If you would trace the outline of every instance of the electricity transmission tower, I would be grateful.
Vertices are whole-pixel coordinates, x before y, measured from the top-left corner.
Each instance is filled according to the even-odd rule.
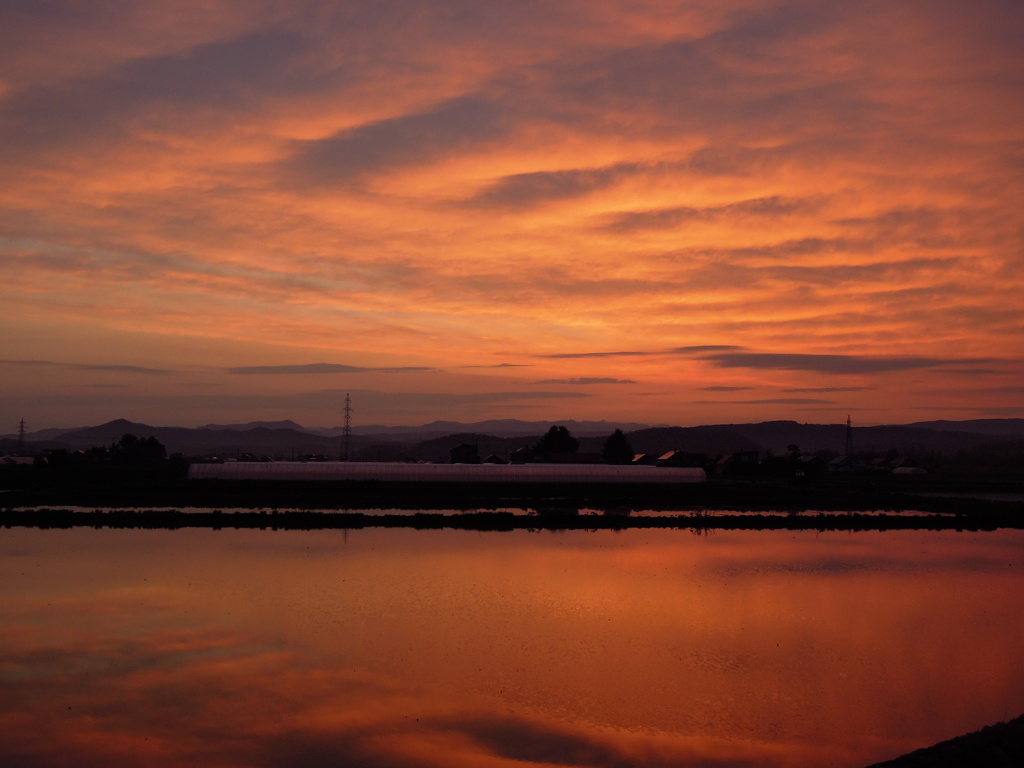
[[[851,417],[848,415],[846,430],[846,436],[845,453],[847,457],[852,456],[854,447],[853,444],[853,431]]]
[[[351,453],[351,414],[352,412],[350,394],[346,394],[344,412],[344,420],[342,446],[342,461],[349,461]]]
[[[24,456],[26,448],[25,441],[26,425],[24,419],[19,420],[18,437],[18,446],[17,450],[19,456]]]

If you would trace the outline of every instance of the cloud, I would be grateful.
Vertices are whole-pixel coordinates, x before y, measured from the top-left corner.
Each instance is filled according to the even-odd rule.
[[[696,345],[677,347],[669,350],[674,353],[685,354],[697,354],[709,352],[723,352],[743,349],[743,347],[734,345],[727,345],[719,344],[717,345]]]
[[[550,379],[533,382],[536,384],[555,384],[578,385],[622,384],[637,384],[638,382],[628,379],[620,379],[605,377],[581,377],[579,378],[557,379]]]
[[[593,397],[591,393],[540,390],[475,392],[404,391],[394,392],[360,389],[324,389],[319,390],[279,394],[249,394],[238,392],[223,394],[118,394],[114,395],[70,393],[37,395],[32,399],[48,408],[75,406],[85,410],[111,409],[112,418],[142,409],[159,411],[165,418],[169,413],[183,414],[190,420],[194,419],[203,422],[227,413],[258,412],[289,413],[296,412],[319,412],[337,418],[344,405],[346,395],[351,396],[353,406],[362,419],[373,413],[375,419],[424,415],[434,419],[453,409],[481,407],[511,407],[518,404],[548,401],[564,401]],[[21,395],[0,395],[0,404],[17,411],[26,401]],[[198,419],[198,413],[208,415]]]
[[[608,352],[596,352],[574,353],[570,352],[558,353],[551,353],[536,355],[540,358],[553,359],[583,359],[592,358],[596,359],[603,358],[624,357],[645,356],[661,354],[655,351],[610,351]]]
[[[172,371],[164,369],[158,369],[132,365],[77,365],[71,366],[77,370],[113,372],[122,373],[135,373],[151,375],[160,375],[173,373]]]
[[[699,388],[704,391],[721,392],[743,391],[755,389],[754,387],[744,386],[708,386]]]
[[[55,150],[64,153],[73,148],[104,147],[115,141],[134,143],[140,139],[135,130],[143,125],[154,131],[186,131],[196,119],[224,121],[226,115],[252,112],[270,92],[282,93],[302,87],[291,65],[303,51],[304,41],[286,30],[274,29],[244,34],[237,38],[207,42],[168,54],[129,59],[91,78],[70,78],[52,86],[19,92],[7,100],[0,100],[0,124],[5,140],[0,160],[17,164],[26,160],[38,161]]]
[[[287,350],[301,344],[313,359],[403,360],[445,371],[535,348],[534,361],[577,360],[576,376],[628,380],[640,375],[668,391],[714,385],[722,368],[744,367],[759,393],[787,386],[764,371],[887,373],[908,403],[929,396],[913,372],[951,368],[950,350],[971,350],[999,362],[1015,357],[1024,324],[1020,238],[1022,75],[1019,3],[980,0],[967,15],[954,3],[781,0],[622,4],[415,2],[344,3],[217,0],[182,4],[7,4],[0,12],[0,265],[8,295],[0,317],[0,334],[24,341],[10,357],[74,360],[64,328],[94,339],[146,339],[144,356],[110,355],[189,377],[178,339],[215,343],[221,369],[257,359],[267,373],[289,373]],[[1006,363],[963,362],[957,376],[995,377]],[[142,367],[105,370],[124,379],[144,398]],[[704,415],[663,395],[672,419],[691,421]],[[763,350],[789,358],[720,357],[695,366],[690,358]],[[889,404],[893,393],[880,387],[865,403]],[[943,395],[952,408],[967,407],[962,392]],[[47,369],[19,368],[23,385]],[[808,354],[856,349],[852,358]],[[405,376],[398,386],[428,388]],[[285,384],[252,378],[245,386]]]
[[[51,361],[33,360],[0,360],[0,364],[8,365],[34,367],[59,366],[64,365],[64,364]]]
[[[589,397],[584,393],[553,391],[503,391],[462,393],[456,392],[389,392],[350,390],[322,390],[304,395],[299,399],[311,406],[336,404],[337,398],[349,393],[355,396],[364,397],[378,407],[386,405],[397,406],[440,407],[467,404],[497,404],[521,401],[553,399],[572,399]]]
[[[699,401],[692,401],[699,404],[721,404],[726,403],[732,405],[806,405],[835,404],[835,401],[816,399],[794,398],[777,398],[774,399],[740,400],[718,401],[697,400]]]
[[[743,349],[743,347],[734,345],[693,345],[672,348],[667,350],[627,350],[600,352],[569,352],[540,354],[535,357],[550,359],[596,358],[646,356],[659,356],[676,354],[693,355],[699,355],[703,353]]]
[[[725,220],[734,223],[749,217],[778,217],[797,212],[808,213],[821,207],[821,201],[789,199],[776,195],[703,208],[687,206],[641,211],[630,211],[614,214],[604,227],[610,231],[627,233],[645,230],[657,230],[672,229],[688,223],[711,223]]]
[[[294,183],[308,185],[330,185],[347,183],[367,174],[398,166],[428,164],[437,159],[476,148],[481,148],[501,138],[508,131],[501,104],[485,97],[469,95],[440,104],[427,111],[398,117],[347,130],[329,138],[297,142],[293,156],[284,162],[285,175]]]
[[[498,364],[484,365],[470,365],[460,366],[461,368],[470,369],[499,369],[510,368],[529,367],[533,367],[533,364],[503,363]]]
[[[80,364],[34,360],[0,360],[0,364],[30,367],[60,367],[68,370],[106,372],[153,375],[164,375],[173,374],[171,370],[124,364]]]
[[[428,367],[362,367],[339,364],[317,363],[313,364],[289,365],[244,366],[227,369],[229,374],[261,375],[296,374],[303,375],[384,372],[420,372],[436,370]]]
[[[1018,405],[1009,405],[1005,406],[978,407],[970,409],[978,413],[993,417],[1000,418],[1015,417],[1024,416],[1024,406]]]
[[[472,206],[489,206],[514,208],[579,197],[608,187],[639,170],[641,166],[635,163],[623,163],[602,168],[531,172],[506,176],[488,185],[465,203]]]
[[[737,352],[709,355],[702,358],[721,368],[747,368],[765,370],[793,370],[835,374],[857,374],[899,371],[939,367],[956,361],[914,356],[865,356],[830,354],[772,353]]]
[[[970,361],[916,356],[881,356],[793,353],[770,353],[743,351],[744,347],[733,345],[694,345],[661,351],[647,350],[571,353],[550,353],[536,356],[549,359],[575,359],[660,356],[680,354],[707,361],[720,368],[746,368],[764,370],[793,370],[840,374],[864,374],[944,367]],[[827,388],[788,391],[861,391],[867,388]],[[972,362],[991,362],[982,360]]]
[[[873,387],[855,387],[824,387],[802,388],[789,388],[781,390],[786,393],[834,393],[872,391]]]

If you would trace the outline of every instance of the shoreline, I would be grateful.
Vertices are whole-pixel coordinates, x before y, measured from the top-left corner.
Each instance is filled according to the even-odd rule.
[[[841,477],[783,479],[759,478],[712,479],[701,483],[649,484],[566,482],[492,483],[452,482],[389,482],[370,480],[322,481],[188,479],[168,473],[98,473],[70,478],[36,478],[34,482],[7,484],[0,496],[0,508],[77,506],[97,508],[158,507],[188,508],[407,509],[449,509],[464,510],[561,506],[581,508],[670,511],[732,510],[746,512],[800,512],[914,511],[953,514],[1024,514],[1024,479],[877,477]]]
[[[292,480],[188,479],[183,468],[160,467],[65,473],[29,472],[0,474],[9,481],[0,495],[0,525],[55,527],[94,525],[117,527],[267,527],[290,528],[397,527],[501,529],[528,528],[628,528],[877,530],[919,528],[942,530],[993,530],[997,528],[1024,528],[1024,478],[1001,476],[890,476],[860,475],[787,478],[753,477],[715,478],[693,483],[541,482],[437,482],[361,480]]]
[[[404,528],[424,530],[452,529],[473,531],[674,529],[698,532],[720,530],[865,531],[907,530],[957,531],[993,531],[999,529],[1024,529],[1024,517],[1000,518],[937,514],[833,513],[713,513],[692,512],[673,515],[582,514],[566,509],[552,509],[520,514],[504,511],[451,512],[425,511],[402,514],[347,511],[223,511],[218,509],[185,512],[177,509],[157,509],[135,510],[113,509],[73,510],[44,508],[27,510],[0,509],[0,526],[51,529],[82,527],[121,529],[160,529],[173,530],[185,528],[287,530],[353,530],[367,528]]]

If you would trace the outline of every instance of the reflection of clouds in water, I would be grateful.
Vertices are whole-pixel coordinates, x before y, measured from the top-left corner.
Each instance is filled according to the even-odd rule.
[[[657,733],[639,734],[516,714],[481,699],[453,702],[407,688],[395,680],[351,668],[315,666],[290,653],[252,646],[239,638],[205,632],[156,632],[123,642],[109,640],[36,648],[21,644],[10,649],[0,667],[0,708],[11,715],[0,722],[0,762],[6,766],[62,765],[114,767],[145,764],[165,766],[362,766],[369,768],[532,765],[627,766],[773,766],[786,764],[800,747],[693,738]],[[4,632],[5,645],[18,634]]]
[[[26,551],[22,541],[44,536],[54,553],[34,553],[43,568],[0,556],[0,580],[12,586],[0,599],[0,766],[28,766],[377,766],[753,766],[866,764],[993,721],[1020,698],[1019,615],[1012,611],[1019,585],[1021,535],[724,533],[698,538],[684,532],[554,535],[363,531],[348,538],[320,533],[48,531],[10,534],[12,549]],[[940,563],[965,563],[970,557],[990,562],[994,575],[964,566],[936,571]],[[857,565],[860,556],[873,566],[821,568],[822,563]],[[921,637],[943,637],[922,655]],[[889,560],[912,572],[883,573]],[[830,744],[827,759],[815,746]]]

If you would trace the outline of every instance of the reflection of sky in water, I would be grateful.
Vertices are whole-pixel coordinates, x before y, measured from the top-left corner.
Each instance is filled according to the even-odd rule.
[[[1016,608],[1024,575],[1024,534],[723,532],[701,537],[680,530],[558,533],[377,530],[342,532],[11,530],[0,534],[0,765],[509,766],[517,764],[591,766],[859,766],[1024,712],[1024,663],[1018,654],[1024,621]]]

